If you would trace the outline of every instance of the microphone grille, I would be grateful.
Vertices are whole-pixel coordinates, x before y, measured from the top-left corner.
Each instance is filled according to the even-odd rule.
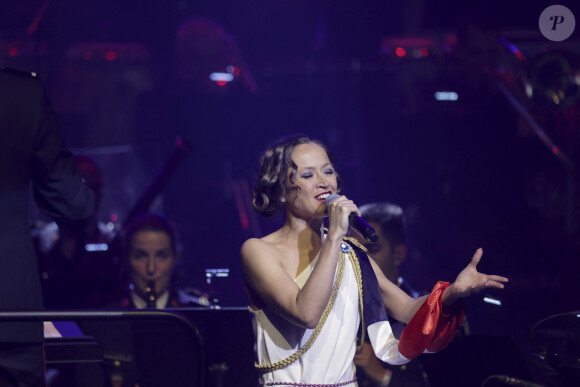
[[[325,201],[325,207],[328,208],[329,203],[336,199],[340,197],[340,195],[336,194],[332,194],[328,196]]]

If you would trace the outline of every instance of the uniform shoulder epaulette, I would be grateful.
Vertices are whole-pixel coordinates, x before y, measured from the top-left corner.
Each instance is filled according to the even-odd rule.
[[[36,72],[32,72],[15,69],[7,67],[0,67],[0,71],[15,75],[21,76],[34,79],[39,79],[39,77],[37,73]]]

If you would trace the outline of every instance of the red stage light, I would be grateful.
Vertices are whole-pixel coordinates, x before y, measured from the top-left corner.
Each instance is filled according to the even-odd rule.
[[[397,47],[395,51],[395,52],[398,57],[402,57],[406,55],[406,53],[405,49],[401,47]]]
[[[9,56],[13,57],[17,55],[18,53],[18,49],[14,47],[13,47],[11,48],[10,48],[8,52]]]
[[[117,56],[115,51],[108,51],[106,54],[106,60],[108,61],[112,61],[116,59],[116,55]]]
[[[420,53],[422,57],[427,57],[429,56],[429,52],[427,48],[422,47],[421,49],[420,47]]]

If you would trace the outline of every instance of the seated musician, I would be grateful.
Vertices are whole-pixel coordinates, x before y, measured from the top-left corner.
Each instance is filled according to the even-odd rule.
[[[176,230],[170,221],[161,215],[153,214],[143,214],[128,222],[121,233],[122,277],[122,291],[113,301],[95,302],[95,304],[106,309],[170,309],[184,307],[209,307],[211,303],[203,292],[192,288],[181,288],[177,286],[180,263]],[[96,338],[99,344],[104,350],[102,362],[84,364],[72,373],[67,370],[58,370],[58,379],[51,387],[79,385],[101,386],[176,385],[175,383],[159,384],[156,379],[160,363],[152,365],[149,353],[143,348],[152,348],[162,343],[167,332],[162,329],[156,331],[155,342],[146,342],[141,339],[145,332],[151,332],[151,324],[148,320],[138,321],[121,319],[108,321],[80,321],[78,324],[84,335]],[[159,371],[158,375],[166,375],[166,372]]]
[[[176,286],[180,263],[178,252],[175,229],[169,220],[160,215],[152,214],[145,214],[136,218],[128,224],[123,232],[123,255],[125,259],[124,270],[129,273],[129,279],[128,294],[119,302],[118,307],[136,309],[153,308],[160,309],[191,306],[210,306],[208,296],[199,290],[191,288],[180,288]]]

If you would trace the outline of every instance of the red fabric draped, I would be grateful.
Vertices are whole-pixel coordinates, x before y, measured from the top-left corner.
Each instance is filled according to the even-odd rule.
[[[447,282],[438,282],[427,299],[404,329],[399,340],[399,350],[402,355],[408,359],[412,359],[420,355],[426,349],[431,352],[442,350],[450,343],[455,336],[458,328],[462,325],[464,314],[462,300],[457,301],[446,310],[447,313],[443,313],[443,309],[441,301],[443,291],[451,284]]]

